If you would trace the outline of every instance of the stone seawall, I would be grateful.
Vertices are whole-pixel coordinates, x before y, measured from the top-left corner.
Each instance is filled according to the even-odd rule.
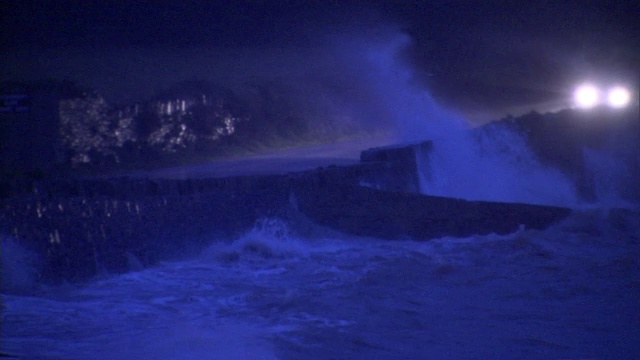
[[[3,200],[1,223],[4,235],[11,235],[26,247],[36,252],[40,258],[42,279],[48,281],[71,280],[82,280],[102,272],[123,272],[141,265],[147,266],[190,250],[196,250],[214,236],[231,237],[252,226],[256,219],[267,216],[276,216],[288,197],[285,187],[280,187],[269,179],[255,179],[255,183],[241,191],[232,189],[240,186],[244,179],[217,181],[213,184],[198,184],[175,181],[160,181],[120,179],[103,188],[104,180],[97,183],[89,181],[66,188],[72,195],[53,192],[65,187],[61,184],[40,184],[39,195],[7,198]],[[116,183],[131,191],[116,192]],[[198,191],[198,186],[207,186],[206,190]],[[213,185],[219,185],[219,190],[214,190]]]
[[[356,184],[360,177],[373,170],[367,166],[348,168],[331,168],[298,174],[182,180],[128,178],[4,182],[0,186],[2,193],[0,200],[0,235],[12,237],[22,245],[38,255],[42,280],[53,282],[65,280],[76,281],[85,279],[102,272],[122,272],[141,266],[149,266],[161,260],[196,251],[215,238],[229,239],[238,236],[252,227],[257,220],[264,217],[286,217],[291,210],[290,201],[292,191],[301,191],[307,187],[311,189],[317,184]]]
[[[132,178],[6,182],[1,185],[0,235],[11,237],[38,255],[40,280],[48,282],[81,281],[101,273],[118,273],[152,265],[163,259],[173,258],[197,251],[215,239],[233,239],[252,227],[258,219],[266,217],[295,218],[304,217],[312,222],[349,234],[387,239],[407,239],[424,240],[437,237],[512,232],[523,226],[527,228],[543,228],[567,216],[571,210],[555,207],[468,201],[422,195],[410,192],[415,173],[415,163],[369,158],[358,165],[346,167],[329,167],[298,173],[279,175],[180,180]]]

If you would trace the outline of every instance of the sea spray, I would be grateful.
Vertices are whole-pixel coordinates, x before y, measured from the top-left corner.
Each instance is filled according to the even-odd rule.
[[[477,200],[573,206],[577,203],[575,186],[557,169],[542,164],[528,146],[523,136],[512,129],[502,125],[488,126],[481,130],[469,128],[469,122],[454,111],[438,104],[427,88],[419,83],[414,69],[407,60],[406,53],[412,45],[408,36],[391,27],[361,37],[344,35],[329,37],[335,42],[330,54],[335,55],[345,82],[349,82],[353,91],[342,94],[347,100],[349,111],[365,123],[386,126],[396,137],[397,143],[412,143],[429,140],[433,141],[433,150],[415,154],[421,185],[420,191],[425,194]]]
[[[615,156],[611,150],[605,149],[598,150],[586,147],[582,149],[582,153],[586,168],[584,176],[590,181],[593,191],[593,195],[596,201],[603,206],[614,207],[622,207],[626,208],[630,207],[637,206],[637,194],[633,193],[638,190],[637,177],[637,169],[633,169],[632,161],[625,161],[625,159],[619,156]]]
[[[437,103],[426,88],[416,81],[415,71],[406,58],[406,52],[412,45],[409,36],[396,29],[390,27],[377,29],[366,35],[337,35],[328,37],[332,44],[329,53],[335,57],[334,63],[340,68],[339,74],[341,81],[348,84],[350,91],[341,94],[346,109],[365,126],[377,126],[382,125],[395,135],[397,142],[403,143],[420,141],[442,136],[451,131],[467,128],[468,123],[451,109],[444,108]]]
[[[433,139],[433,147],[428,153],[420,152],[416,154],[416,159],[420,181],[421,192],[425,194],[461,198],[469,200],[481,200],[507,202],[518,202],[550,205],[575,206],[577,202],[575,187],[560,171],[542,164],[528,147],[523,137],[514,131],[504,126],[493,126],[480,132],[452,132],[445,137]]]

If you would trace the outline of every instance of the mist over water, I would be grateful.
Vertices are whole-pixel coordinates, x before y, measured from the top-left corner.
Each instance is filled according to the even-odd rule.
[[[597,149],[584,148],[583,155],[594,189],[594,195],[598,201],[603,206],[616,207],[630,207],[639,206],[640,197],[638,182],[640,179],[638,166],[640,162],[640,151],[637,152],[638,156],[635,162],[620,155],[616,156],[615,152],[610,150],[605,149],[595,150]]]
[[[412,45],[408,36],[398,31],[390,29],[378,30],[371,38],[343,36],[328,37],[333,43],[333,52],[338,60],[338,65],[342,68],[341,79],[353,89],[347,94],[346,103],[361,120],[364,126],[368,122],[372,124],[384,124],[393,132],[400,143],[414,142],[444,136],[451,132],[462,130],[468,126],[466,121],[452,110],[439,106],[429,93],[427,89],[418,82],[406,56],[407,49]]]

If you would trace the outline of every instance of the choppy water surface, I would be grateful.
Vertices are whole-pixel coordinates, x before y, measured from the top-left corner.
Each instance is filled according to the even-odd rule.
[[[1,351],[31,359],[426,359],[640,359],[640,212],[586,211],[544,231],[525,230],[506,236],[485,236],[461,239],[445,238],[427,242],[394,242],[334,235],[302,237],[278,219],[267,219],[239,239],[215,243],[196,259],[166,263],[143,271],[110,277],[81,286],[45,289],[37,296],[3,294]]]

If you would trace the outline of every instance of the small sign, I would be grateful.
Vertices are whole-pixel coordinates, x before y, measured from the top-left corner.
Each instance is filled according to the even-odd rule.
[[[18,113],[27,112],[30,110],[31,100],[30,96],[27,94],[0,94],[0,113]]]

